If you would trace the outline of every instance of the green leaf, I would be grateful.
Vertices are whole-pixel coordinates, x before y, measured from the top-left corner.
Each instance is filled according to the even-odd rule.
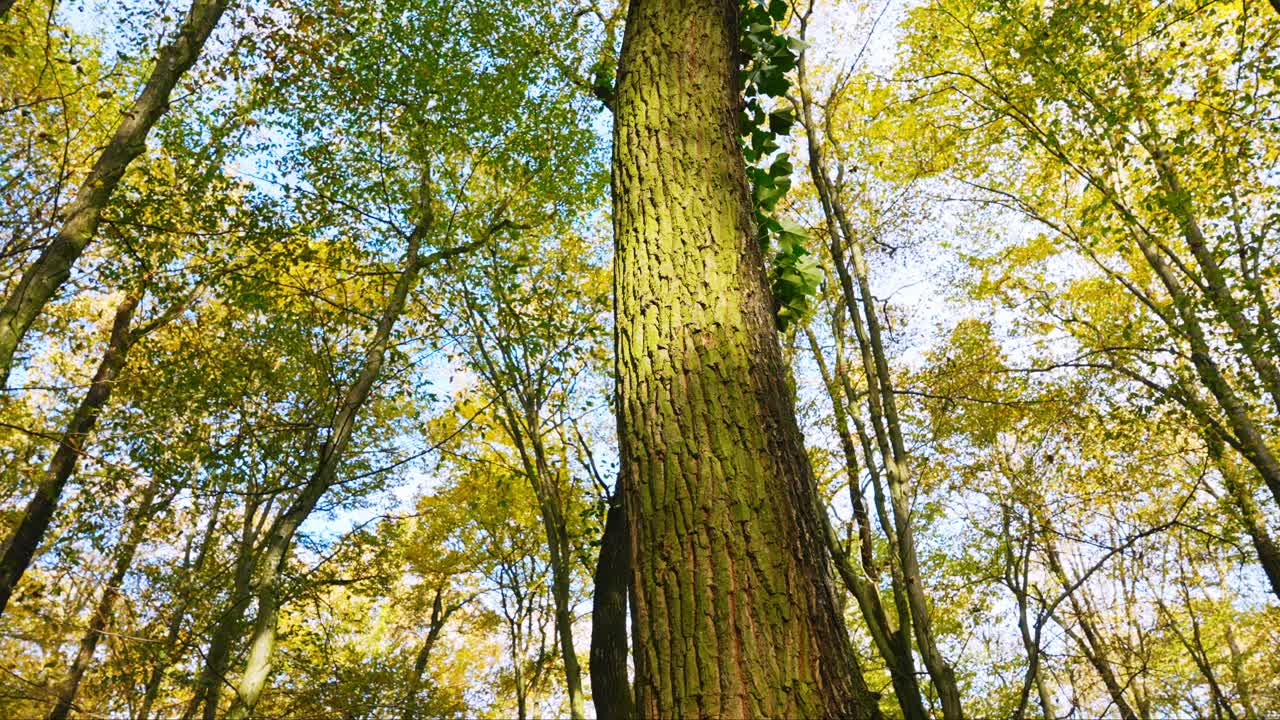
[[[785,236],[800,240],[807,239],[808,235],[807,231],[801,226],[792,220],[785,218],[780,218],[776,221],[779,226],[779,231]]]
[[[787,135],[790,131],[795,121],[794,113],[789,109],[771,112],[768,117],[769,127],[771,131],[778,135]]]

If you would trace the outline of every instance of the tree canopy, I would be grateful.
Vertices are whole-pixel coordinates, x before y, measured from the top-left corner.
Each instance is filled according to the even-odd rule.
[[[765,718],[1266,718],[1280,715],[1280,31],[1280,4],[1248,0],[374,0],[0,0],[0,716],[16,718]]]

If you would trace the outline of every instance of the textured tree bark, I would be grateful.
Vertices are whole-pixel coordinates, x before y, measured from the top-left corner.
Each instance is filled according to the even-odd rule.
[[[815,482],[795,417],[772,314],[761,251],[756,241],[736,122],[739,104],[736,4],[731,0],[632,0],[616,86],[613,174],[614,191],[617,408],[625,503],[631,534],[637,708],[642,717],[874,717],[879,711],[853,655],[833,587]]]
[[[170,92],[194,63],[230,0],[194,0],[176,37],[159,51],[156,64],[142,92],[124,115],[113,136],[96,160],[72,202],[65,208],[63,225],[55,237],[26,271],[0,307],[0,389],[6,386],[16,350],[23,337],[43,308],[69,276],[73,265],[96,234],[101,215],[130,163],[144,151],[147,134],[168,108]]]
[[[110,338],[89,389],[74,412],[60,439],[58,447],[48,465],[35,493],[27,505],[16,528],[6,542],[0,555],[0,617],[4,611],[15,587],[28,567],[48,528],[62,492],[75,469],[89,434],[93,431],[99,415],[109,398],[119,374],[126,364],[128,351],[136,338],[129,330],[141,296],[134,294],[126,297],[115,313]]]
[[[124,543],[118,550],[111,574],[90,620],[90,624],[80,642],[77,653],[65,679],[58,689],[56,703],[47,716],[47,720],[66,720],[70,713],[81,682],[91,664],[99,642],[111,621],[120,588],[143,539],[148,525],[156,510],[153,506],[160,482],[154,478],[144,490]]]
[[[628,657],[627,613],[630,549],[626,517],[619,488],[610,500],[594,578],[590,666],[593,700],[598,717],[631,720],[635,717],[635,709],[627,661]]]

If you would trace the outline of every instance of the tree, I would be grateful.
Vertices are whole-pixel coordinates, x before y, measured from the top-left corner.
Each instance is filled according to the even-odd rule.
[[[134,315],[142,298],[140,290],[126,295],[117,308],[111,324],[111,333],[91,385],[74,412],[60,438],[58,448],[45,471],[40,483],[11,535],[5,540],[0,558],[0,616],[4,610],[14,589],[26,571],[50,524],[61,494],[85,451],[86,443],[126,364],[130,349],[142,338],[175,318],[186,306],[185,302],[176,303],[155,318],[137,327],[132,326]]]
[[[1058,318],[1078,352],[1058,363],[1106,367],[1140,391],[1183,406],[1208,443],[1228,446],[1253,468],[1237,493],[1237,512],[1248,518],[1258,480],[1280,507],[1280,466],[1271,426],[1280,410],[1280,336],[1271,310],[1278,288],[1267,266],[1276,187],[1266,179],[1267,158],[1275,154],[1273,120],[1260,109],[1275,93],[1275,58],[1259,50],[1275,36],[1275,23],[1257,22],[1245,4],[1215,3],[1200,14],[1184,3],[1106,7],[1071,2],[1046,13],[1035,3],[937,3],[914,11],[907,42],[911,50],[906,70],[930,102],[939,144],[969,157],[974,146],[1016,145],[1024,155],[1016,170],[988,158],[972,163],[975,177],[966,183],[979,201],[1006,208],[1041,226],[1045,234],[1024,244],[1030,252],[1005,255],[1023,266],[1041,266],[1066,257],[1090,268],[1075,286],[1082,291],[1103,282],[1128,304],[1130,317],[1101,322],[1076,294],[1057,289],[1042,296],[1045,315]],[[1270,576],[1279,577],[1267,536],[1254,530],[1255,549]],[[1034,295],[1048,277],[1042,274],[1026,287],[1003,286],[1000,295]],[[1230,47],[1207,40],[1207,29],[1232,28]],[[1231,79],[1229,66],[1259,78],[1247,87]],[[985,118],[973,127],[948,122],[958,114]]]
[[[63,223],[55,236],[26,270],[0,306],[0,387],[6,386],[17,347],[38,315],[70,275],[73,265],[95,236],[104,210],[132,161],[145,150],[147,135],[160,117],[168,109],[170,94],[185,72],[195,63],[205,43],[227,6],[229,0],[194,0],[174,40],[159,50],[155,67],[142,91],[124,116],[110,141],[98,156],[71,204],[63,212]]]
[[[572,478],[569,460],[573,450],[564,432],[580,400],[579,381],[598,359],[602,335],[600,320],[605,293],[603,272],[587,262],[585,241],[569,227],[548,226],[508,233],[504,253],[487,247],[488,258],[474,262],[464,287],[471,291],[460,300],[459,325],[467,330],[459,344],[494,400],[500,426],[537,501],[549,552],[559,645],[565,669],[571,716],[579,719],[586,711],[573,635],[573,616],[570,601],[572,569],[581,547],[580,538],[571,537],[568,513],[579,491]],[[479,293],[486,299],[487,311],[482,314]],[[519,236],[536,233],[534,243]],[[540,248],[541,257],[531,257]]]
[[[738,140],[738,8],[730,1],[632,0],[614,95],[614,197],[617,408],[624,502],[631,529],[637,705],[641,715],[869,717],[879,714],[850,648],[831,582],[816,487],[788,391]]]

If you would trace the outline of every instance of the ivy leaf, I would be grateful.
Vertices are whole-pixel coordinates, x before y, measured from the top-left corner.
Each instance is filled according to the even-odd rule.
[[[808,234],[806,230],[796,222],[786,218],[779,218],[776,222],[779,227],[779,231],[784,237],[788,237],[802,241],[808,238]]]
[[[815,293],[821,283],[823,276],[822,268],[816,257],[807,251],[795,261],[795,268],[802,281],[801,285],[806,295]]]
[[[775,97],[780,97],[785,95],[791,86],[791,82],[785,75],[783,70],[779,69],[778,72],[764,76],[759,83],[760,92]]]
[[[788,135],[795,121],[794,115],[790,109],[785,109],[770,113],[768,117],[769,127],[772,132],[778,135]]]

